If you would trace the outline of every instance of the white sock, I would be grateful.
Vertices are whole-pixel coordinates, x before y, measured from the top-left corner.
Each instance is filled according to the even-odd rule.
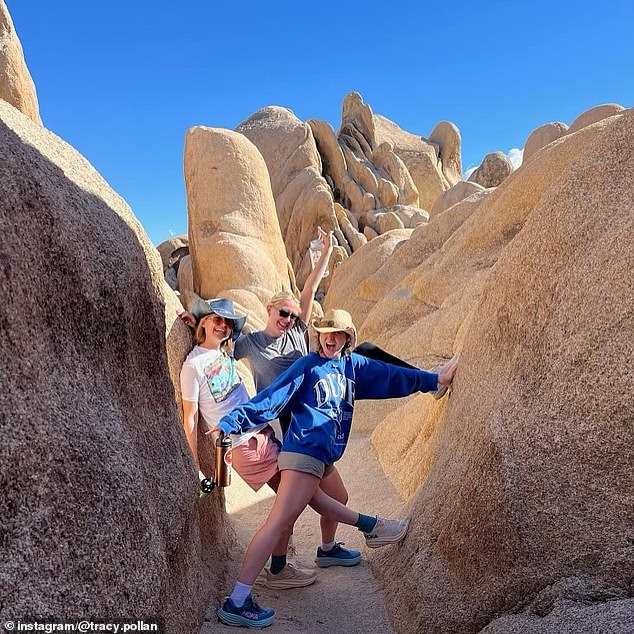
[[[322,551],[326,552],[329,551],[335,546],[336,542],[334,541],[326,543],[322,543],[321,547]]]
[[[251,593],[252,589],[252,585],[247,585],[237,581],[231,594],[230,598],[234,604],[238,608],[243,606],[246,599]]]

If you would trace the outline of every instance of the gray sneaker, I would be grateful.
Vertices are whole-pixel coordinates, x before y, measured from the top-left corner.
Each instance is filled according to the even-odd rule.
[[[400,519],[389,519],[377,518],[377,522],[373,530],[369,533],[364,533],[366,544],[368,548],[376,548],[399,542],[406,536],[410,522],[410,517]]]
[[[279,573],[275,574],[271,573],[270,570],[266,570],[266,578],[264,582],[264,587],[275,589],[288,589],[308,586],[315,582],[316,578],[316,574],[314,570],[303,570],[296,568],[291,564],[287,564]]]

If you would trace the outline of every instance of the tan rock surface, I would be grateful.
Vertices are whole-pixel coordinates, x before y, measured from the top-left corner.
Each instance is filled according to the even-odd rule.
[[[373,151],[373,159],[376,165],[387,173],[391,180],[398,189],[398,193],[396,202],[400,204],[418,206],[419,202],[418,190],[406,166],[400,158],[394,153],[392,144],[388,142],[383,142]]]
[[[239,125],[236,130],[247,137],[258,149],[263,157],[270,176],[273,195],[275,200],[280,227],[289,259],[294,269],[298,270],[310,242],[317,234],[317,227],[321,226],[326,231],[339,229],[334,210],[331,190],[321,174],[323,168],[310,125],[302,122],[288,109],[275,106],[270,106],[257,112]]]
[[[373,302],[367,303],[362,297],[356,296],[355,290],[364,278],[376,271],[391,256],[395,249],[410,237],[412,230],[406,229],[401,229],[386,233],[370,241],[349,257],[334,271],[329,291],[324,304],[324,309],[345,307],[352,315],[361,314],[372,306]],[[354,301],[349,301],[354,295]]]
[[[456,185],[462,178],[461,141],[460,132],[455,124],[445,121],[440,121],[432,131],[429,137],[429,141],[437,145],[439,149],[438,155],[442,165],[442,171],[450,186]]]
[[[217,128],[195,127],[188,131],[185,144],[185,176],[188,201],[190,251],[193,267],[194,291],[203,298],[213,298],[221,295],[232,299],[249,314],[250,320],[266,320],[264,305],[275,292],[291,289],[288,264],[276,213],[270,181],[265,162],[258,150],[246,137],[239,133]]]
[[[552,122],[543,125],[535,129],[529,136],[524,144],[523,155],[524,162],[539,150],[567,133],[569,127],[565,124],[560,122]]]
[[[473,194],[481,192],[485,189],[481,184],[468,181],[461,181],[452,187],[439,195],[430,211],[430,219],[441,213],[455,204],[467,198]]]
[[[22,112],[36,123],[41,124],[38,102],[34,83],[26,65],[22,47],[6,5],[5,0],[0,0],[0,99],[4,100]]]
[[[469,176],[468,181],[477,183],[486,188],[497,187],[514,171],[514,167],[508,156],[501,152],[493,152],[485,156],[480,166]]]
[[[604,104],[593,107],[579,115],[570,126],[567,133],[571,134],[585,127],[608,117],[622,113],[624,110],[623,106],[611,103],[609,104]]]
[[[632,618],[632,598],[617,606],[609,600],[630,597],[633,556],[631,547],[634,501],[634,441],[632,423],[634,378],[629,365],[634,352],[633,283],[634,253],[634,166],[630,160],[634,131],[634,112],[600,122],[556,142],[490,194],[452,237],[436,267],[442,269],[448,286],[457,289],[449,258],[465,260],[467,244],[474,255],[488,244],[488,261],[497,249],[500,254],[482,285],[465,328],[459,372],[452,395],[432,430],[425,422],[418,433],[432,438],[434,455],[412,503],[413,527],[399,552],[378,553],[376,570],[384,578],[388,604],[412,616],[398,631],[425,631],[457,634],[472,632],[519,612],[544,616],[556,605],[566,610],[541,621],[539,630],[503,629],[492,624],[491,631],[536,631],[554,634],[586,617],[587,631],[608,631],[617,613]],[[401,417],[399,432],[424,446],[409,421]],[[402,341],[415,348],[412,332],[405,331]]]
[[[403,229],[404,227],[403,221],[401,219],[396,213],[390,211],[385,213],[377,214],[377,223],[379,227],[381,234],[385,233],[391,230],[398,229]]]
[[[451,186],[442,169],[442,163],[439,158],[439,145],[427,141],[421,137],[402,130],[397,124],[380,115],[374,115],[375,134],[377,144],[388,142],[394,148],[394,152],[403,162],[411,176],[419,195],[419,206],[429,210],[440,193]]]
[[[177,278],[178,286],[179,293],[194,292],[193,269],[192,260],[190,255],[185,255],[180,261]]]
[[[7,299],[1,305],[3,381],[0,433],[0,531],[3,535],[1,620],[25,619],[25,615],[67,620],[92,615],[113,619],[141,614],[164,618],[168,631],[195,632],[205,605],[222,591],[232,535],[224,519],[220,496],[200,516],[196,499],[197,481],[175,402],[173,378],[190,342],[188,330],[175,316],[176,297],[164,287],[160,257],[128,207],[78,152],[5,102],[0,102],[0,274]]]

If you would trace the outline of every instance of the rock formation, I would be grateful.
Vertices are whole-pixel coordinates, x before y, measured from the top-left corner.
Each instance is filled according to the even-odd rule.
[[[186,233],[181,235],[173,236],[156,247],[162,260],[164,275],[168,283],[173,290],[179,290],[178,281],[180,265],[183,259],[188,256],[189,250],[188,237]]]
[[[537,128],[530,134],[525,143],[523,154],[523,161],[525,161],[539,150],[567,133],[569,127],[565,124],[560,122],[552,122],[543,125]]]
[[[184,165],[188,204],[190,254],[192,259],[194,291],[201,297],[212,298],[220,295],[233,299],[249,317],[250,326],[256,328],[262,327],[266,314],[264,307],[272,295],[282,290],[293,290],[294,282],[281,235],[266,165],[257,148],[243,135],[233,131],[199,126],[190,129],[186,135]]]
[[[321,175],[322,168],[320,158],[310,126],[302,122],[288,109],[271,106],[257,112],[239,125],[235,130],[245,136],[257,147],[265,161],[269,174],[280,226],[289,259],[295,271],[300,271],[304,259],[310,260],[307,255],[309,242],[316,237],[318,225],[327,231],[335,231],[340,242],[344,242],[335,213],[332,193],[328,184]],[[298,276],[301,284],[305,279]]]
[[[474,194],[482,194],[486,189],[478,183],[467,181],[460,181],[453,186],[439,195],[431,209],[430,217],[434,217],[461,201],[469,197]]]
[[[411,535],[397,551],[377,554],[377,571],[383,576],[389,605],[399,605],[423,631],[455,633],[479,631],[504,632],[562,632],[561,626],[590,618],[594,631],[628,632],[634,625],[634,602],[631,598],[631,540],[634,444],[632,434],[634,379],[628,367],[633,350],[634,196],[632,192],[634,115],[631,111],[583,128],[540,152],[540,161],[530,161],[451,226],[450,219],[467,201],[454,206],[417,230],[390,258],[403,258],[402,284],[393,269],[392,290],[371,309],[353,302],[365,298],[388,261],[365,281],[347,301],[362,326],[358,338],[375,340],[397,353],[422,352],[426,362],[461,348],[461,365],[453,396],[442,405],[422,394],[394,412],[375,430],[373,438],[386,471],[406,495],[413,495]],[[423,264],[414,266],[414,242],[439,225],[442,250],[422,250]],[[409,632],[400,619],[393,615],[398,631]],[[364,246],[341,270],[363,255]],[[447,347],[433,346],[439,334]],[[337,273],[330,293],[335,293],[340,278]],[[528,629],[539,620],[541,629]]]
[[[38,102],[34,84],[25,62],[22,47],[4,0],[0,0],[0,99],[5,100],[22,112],[36,123],[41,124]]]
[[[173,385],[182,360],[192,342],[186,327],[176,317],[176,296],[164,285],[160,257],[125,203],[75,150],[5,102],[0,102],[0,270],[5,297],[0,307],[2,376],[0,440],[0,532],[3,542],[1,619],[99,617],[113,619],[142,615],[163,618],[168,631],[195,632],[210,598],[219,598],[231,537],[218,495],[200,513],[196,499],[197,480],[178,414]]]
[[[470,175],[468,180],[479,184],[486,188],[497,187],[512,173],[514,167],[509,158],[503,152],[493,152],[485,156],[480,166]]]

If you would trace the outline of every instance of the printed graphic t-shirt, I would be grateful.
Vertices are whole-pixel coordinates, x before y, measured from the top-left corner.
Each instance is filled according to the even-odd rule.
[[[234,360],[224,352],[219,350],[212,350],[199,346],[195,346],[186,359],[181,370],[180,379],[183,400],[198,402],[199,414],[204,420],[203,429],[209,430],[215,427],[220,418],[234,409],[238,405],[247,401],[249,397],[245,387],[236,369]],[[243,443],[266,425],[260,425],[244,434],[232,434],[232,445],[236,446]]]

